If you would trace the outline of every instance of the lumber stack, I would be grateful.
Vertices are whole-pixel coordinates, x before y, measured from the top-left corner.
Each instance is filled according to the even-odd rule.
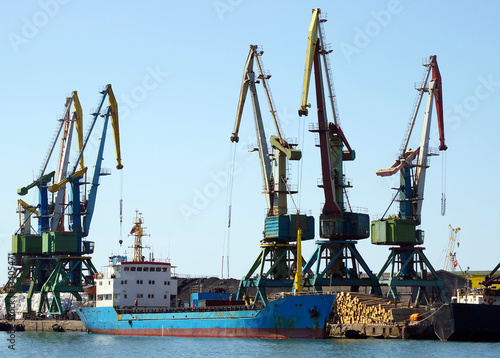
[[[333,309],[335,323],[340,324],[369,323],[387,323],[391,322],[391,309],[395,307],[394,301],[391,301],[390,299],[372,295],[360,293],[346,292],[341,292],[337,294]]]

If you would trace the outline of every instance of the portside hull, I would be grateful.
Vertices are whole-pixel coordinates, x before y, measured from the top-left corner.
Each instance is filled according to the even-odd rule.
[[[326,322],[330,314],[335,295],[311,295],[309,296],[293,296],[272,301],[264,308],[260,310],[200,310],[160,313],[136,313],[118,314],[113,307],[103,307],[81,308],[77,312],[90,333],[119,335],[198,337],[256,338],[326,338]]]
[[[201,338],[205,337],[218,338],[251,338],[274,339],[321,339],[326,338],[324,330],[319,328],[315,329],[283,328],[270,329],[248,328],[227,328],[215,327],[213,328],[164,329],[89,329],[88,331],[95,334],[116,335],[143,336],[185,337],[197,337]]]
[[[439,308],[433,316],[433,321],[434,330],[439,339],[446,341],[481,341],[500,342],[500,326],[498,318],[500,317],[500,306],[496,305],[457,303],[448,303]]]

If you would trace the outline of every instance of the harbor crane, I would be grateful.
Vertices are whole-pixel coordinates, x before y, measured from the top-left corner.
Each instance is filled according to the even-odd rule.
[[[294,267],[301,258],[297,259],[297,248],[296,244],[298,229],[302,229],[302,236],[303,240],[313,239],[314,235],[314,218],[300,213],[288,214],[287,203],[287,196],[296,193],[288,186],[287,169],[287,160],[296,161],[301,160],[301,151],[293,147],[297,146],[290,143],[283,138],[275,108],[267,81],[272,76],[264,72],[260,58],[264,53],[255,45],[250,45],[250,51],[245,65],[238,106],[235,127],[230,140],[236,144],[239,140],[239,132],[245,101],[249,90],[251,95],[258,146],[257,150],[259,154],[264,191],[266,197],[267,211],[265,221],[264,236],[261,242],[261,250],[257,258],[240,283],[237,300],[244,297],[248,300],[248,289],[255,287],[257,291],[255,303],[261,300],[265,306],[267,302],[266,287],[292,287],[294,278]],[[273,121],[277,134],[269,137],[273,153],[269,153],[256,85],[262,83]],[[258,74],[254,73],[254,62],[257,66]]]
[[[67,98],[65,114],[64,114],[62,123],[63,131],[61,141],[61,148],[58,169],[56,178],[56,182],[62,182],[67,175],[70,158],[69,158],[71,147],[73,131],[74,126],[76,129],[79,148],[79,152],[83,145],[83,117],[81,105],[76,91],[74,91],[71,97]],[[66,187],[64,184],[58,186],[56,192],[53,187],[48,189],[54,194],[54,210],[51,219],[51,229],[59,232],[64,231],[64,217],[63,212],[65,207]],[[74,102],[74,110],[70,119],[70,107]],[[83,168],[83,156],[80,161],[80,167]]]
[[[445,143],[442,93],[442,81],[436,56],[430,56],[429,60],[423,64],[426,68],[423,82],[417,86],[418,96],[398,158],[390,168],[377,170],[376,175],[384,177],[400,173],[400,184],[389,208],[395,200],[399,202],[399,211],[397,216],[384,218],[388,208],[382,218],[371,222],[371,243],[378,245],[390,245],[390,255],[377,276],[381,283],[389,287],[387,295],[399,299],[397,287],[418,287],[415,302],[419,303],[423,299],[430,301],[425,287],[436,287],[443,301],[447,301],[443,280],[438,275],[424,253],[424,247],[418,246],[424,243],[424,232],[420,228],[424,189],[427,168],[429,167],[429,156],[437,154],[431,152],[429,144],[433,102],[435,103],[439,132],[439,150],[444,152],[447,148]],[[423,128],[419,146],[413,150],[408,148],[412,132],[424,94],[428,93]],[[389,266],[391,267],[388,280],[382,277]]]
[[[445,251],[444,270],[447,271],[455,271],[457,266],[456,251],[456,246],[458,249],[459,243],[458,238],[458,234],[461,229],[460,227],[454,228],[449,224],[449,238],[447,247]]]
[[[66,110],[56,135],[52,141],[46,158],[43,163],[39,178],[29,185],[18,190],[19,195],[24,195],[33,187],[38,186],[40,195],[39,205],[35,206],[19,203],[24,211],[24,222],[12,239],[12,249],[18,269],[14,279],[8,281],[8,294],[5,299],[7,310],[10,306],[10,299],[16,293],[25,291],[28,285],[28,314],[32,314],[31,301],[33,293],[40,292],[40,300],[37,313],[55,314],[59,315],[63,313],[60,297],[60,292],[71,292],[78,302],[82,300],[79,292],[83,292],[83,286],[93,284],[93,276],[97,272],[88,255],[93,253],[94,242],[85,240],[89,234],[90,226],[95,207],[100,175],[110,175],[109,170],[101,170],[106,133],[110,116],[113,128],[117,158],[117,170],[122,168],[119,138],[118,107],[111,86],[107,85],[101,92],[101,98],[99,106],[93,114],[93,120],[85,137],[83,139],[81,109],[76,92],[66,102]],[[82,198],[80,186],[89,184],[81,181],[88,169],[83,166],[83,154],[97,120],[103,117],[103,127],[99,142],[97,156],[87,198],[86,189]],[[63,132],[57,182],[49,185],[50,181],[54,178],[56,171],[44,175],[60,132]],[[69,156],[73,126],[76,126],[78,141],[78,156],[70,169]],[[25,224],[31,215],[38,212],[38,232],[34,232]],[[71,186],[69,203],[65,204],[63,191],[67,183]],[[64,216],[68,217],[68,230],[65,230],[61,221]],[[104,113],[102,107],[107,97],[109,104]],[[75,110],[72,115],[69,114],[71,103],[75,104]],[[52,203],[48,201],[48,192],[54,193]],[[53,300],[47,299],[51,293]]]
[[[331,69],[328,55],[331,51],[327,49],[324,36],[323,24],[326,20],[321,14],[321,9],[313,9],[313,14],[308,34],[307,49],[301,107],[298,112],[300,116],[308,116],[308,110],[311,106],[308,102],[309,87],[313,70],[315,84],[318,124],[310,126],[310,131],[316,133],[319,137],[319,142],[322,178],[319,187],[323,189],[325,201],[320,218],[320,240],[316,241],[316,249],[304,268],[304,273],[309,272],[309,283],[316,291],[321,291],[323,286],[350,286],[352,291],[358,292],[360,286],[370,286],[374,293],[381,294],[379,283],[356,248],[357,240],[369,237],[369,215],[362,212],[355,212],[348,201],[347,189],[352,187],[351,181],[345,178],[344,171],[344,162],[355,160],[355,152],[351,147],[340,125]],[[326,77],[329,102],[325,102],[325,89],[323,77]],[[327,114],[327,107],[331,107],[333,118],[333,123],[328,121]],[[361,277],[360,267],[367,274],[366,278]]]

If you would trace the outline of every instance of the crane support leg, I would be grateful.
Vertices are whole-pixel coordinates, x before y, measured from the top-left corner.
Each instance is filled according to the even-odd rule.
[[[370,287],[373,294],[382,294],[377,277],[371,272],[366,263],[356,248],[356,241],[317,241],[315,251],[303,269],[304,273],[309,273],[312,277],[305,282],[312,287],[315,291],[319,292],[323,291],[323,287],[336,286],[351,286],[351,292],[358,292],[360,287]],[[358,265],[368,276],[368,278],[362,278],[358,269]]]
[[[240,282],[236,299],[239,300],[244,299],[248,306],[253,305],[250,303],[249,292],[250,288],[256,289],[255,298],[253,304],[254,305],[260,302],[265,306],[268,302],[266,287],[272,287],[289,288],[291,293],[294,283],[295,267],[297,259],[296,244],[279,244],[275,243],[269,244],[261,244],[261,250],[257,258],[248,273],[244,276]]]
[[[435,288],[441,299],[445,302],[449,301],[444,287],[444,283],[423,252],[424,247],[392,247],[390,254],[377,277],[381,285],[388,286],[387,296],[396,299],[400,299],[400,292],[398,292],[398,287],[407,287],[412,288],[412,301],[416,304],[420,304],[424,299],[427,304],[432,303],[427,288]],[[384,279],[383,276],[389,265],[391,270],[388,279]],[[431,275],[427,275],[429,270]]]

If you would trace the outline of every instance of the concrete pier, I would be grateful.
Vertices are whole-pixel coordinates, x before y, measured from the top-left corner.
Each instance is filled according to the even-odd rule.
[[[337,324],[327,323],[328,338],[345,338],[352,339],[375,338],[398,339],[437,339],[431,324],[426,324],[413,322],[411,323],[377,324],[353,323],[355,324]]]
[[[62,331],[67,332],[76,332],[74,331],[87,332],[83,324],[80,320],[52,320],[48,319],[44,320],[22,320],[14,320],[10,321],[2,320],[0,322],[0,327],[5,327],[9,324],[17,328],[18,331],[22,331],[47,332],[54,332],[53,326],[57,325],[62,328]]]

